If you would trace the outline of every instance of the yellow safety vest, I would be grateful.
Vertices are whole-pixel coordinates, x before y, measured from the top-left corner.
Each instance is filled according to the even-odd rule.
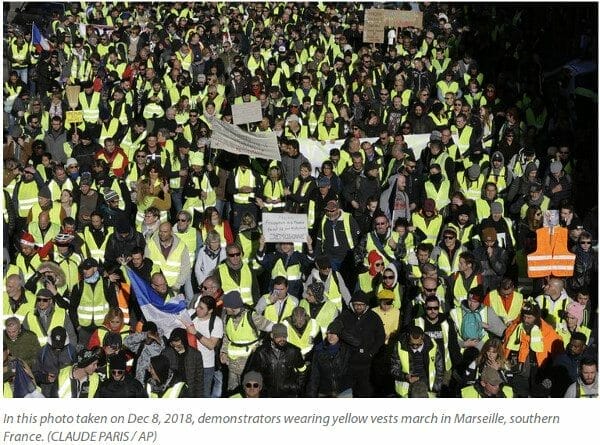
[[[469,148],[470,144],[470,140],[473,130],[472,126],[466,125],[465,126],[457,139],[456,143],[460,156],[465,156],[464,155]]]
[[[34,311],[36,298],[34,294],[27,290],[23,289],[26,302],[19,306],[16,312],[12,312],[11,305],[10,307],[9,297],[6,291],[3,292],[3,319],[5,320],[10,317],[16,317],[22,322],[26,317],[29,313]]]
[[[36,335],[41,347],[45,346],[47,344],[48,336],[53,329],[58,326],[64,327],[66,312],[65,310],[55,305],[53,311],[52,317],[49,324],[47,332],[43,332],[42,328],[39,323],[33,308],[26,316],[27,324],[30,330]]]
[[[479,175],[476,181],[470,181],[464,171],[462,171],[457,173],[457,181],[459,190],[464,194],[466,198],[475,201],[481,197],[482,188],[485,183],[485,178],[481,175]]]
[[[190,264],[193,265],[195,259],[197,248],[197,229],[190,226],[186,232],[179,232],[174,230],[173,234],[178,237],[183,244],[187,247],[189,255],[190,260]]]
[[[266,211],[272,211],[275,209],[281,209],[285,207],[285,200],[284,185],[282,180],[278,180],[274,182],[270,180],[267,180],[263,188],[263,194],[266,199],[277,199],[282,202],[276,203],[265,203]]]
[[[245,172],[238,168],[235,175],[235,188],[239,189],[242,187],[247,186],[252,188],[256,188],[256,179],[252,171],[248,168]],[[250,199],[255,197],[255,192],[247,193],[238,192],[234,194],[234,202],[240,204],[250,204]]]
[[[282,323],[288,327],[288,342],[300,348],[303,358],[313,349],[315,338],[319,332],[319,324],[313,319],[309,319],[307,325],[302,334],[296,331],[292,324],[286,320]]]
[[[517,291],[513,291],[513,299],[510,307],[508,311],[506,310],[502,301],[502,298],[497,290],[494,290],[489,293],[490,306],[494,311],[503,321],[507,326],[512,321],[519,317],[523,303],[523,295]]]
[[[99,108],[101,96],[99,92],[93,92],[89,103],[88,103],[85,92],[79,92],[79,103],[83,112],[83,118],[85,122],[93,124],[97,123],[99,116]]]
[[[84,241],[89,251],[90,257],[100,262],[104,260],[105,252],[108,240],[110,236],[114,231],[114,227],[108,227],[105,233],[105,237],[102,243],[98,246],[88,225],[84,228],[83,237]]]
[[[442,334],[442,338],[444,346],[444,366],[447,371],[452,369],[452,364],[449,351],[449,325],[447,320],[443,320],[440,324]],[[414,320],[414,325],[419,327],[425,330],[425,323],[424,318],[420,317]],[[436,341],[432,339],[432,341]]]
[[[348,244],[350,249],[354,249],[354,241],[352,236],[350,220],[350,214],[343,211],[341,211],[341,216],[338,220],[338,222],[341,217],[343,223],[344,229]],[[325,232],[324,230],[326,221],[328,218],[324,216],[321,222],[321,231],[323,238],[323,244],[325,241]]]
[[[312,320],[316,321],[322,334],[324,339],[326,332],[329,325],[338,315],[339,311],[333,302],[329,301],[325,301],[323,305],[317,314]],[[304,308],[308,314],[310,312],[310,306],[308,302],[304,298],[300,302],[299,306]]]
[[[163,398],[167,399],[172,398],[179,398],[182,391],[185,388],[186,384],[185,382],[178,382],[171,387],[166,390],[163,395],[159,397],[156,393],[152,392],[150,384],[147,384],[146,389],[149,398]]]
[[[424,217],[421,214],[417,213],[412,215],[412,221],[414,226],[422,231],[426,236],[425,242],[435,245],[437,238],[442,226],[443,222],[442,216],[438,214],[431,219],[427,225]]]
[[[473,385],[471,385],[461,389],[461,398],[482,398],[479,393]],[[501,391],[505,398],[513,398],[514,396],[513,389],[509,386],[501,385]]]
[[[66,367],[61,369],[58,376],[58,398],[72,398],[71,383],[71,375],[72,367]],[[94,373],[92,375],[88,376],[89,382],[88,398],[93,398],[98,388],[100,380],[98,374]]]
[[[222,289],[224,293],[236,290],[240,293],[243,303],[251,306],[253,304],[252,291],[252,272],[247,264],[242,264],[240,279],[240,284],[237,284],[230,275],[228,267],[226,263],[223,263],[218,266],[217,270],[219,271],[222,283]]]
[[[297,306],[288,296],[283,303],[283,307],[280,313],[278,313],[276,308],[276,304],[271,304],[269,300],[269,294],[264,294],[261,298],[267,302],[267,306],[265,308],[263,316],[270,321],[274,323],[279,323],[288,317],[292,315],[292,310]]]
[[[169,254],[167,258],[164,257],[157,241],[153,239],[148,243],[149,254],[148,257],[159,267],[160,267],[167,282],[170,287],[174,286],[178,279],[181,271],[181,259],[183,255],[189,255],[187,248],[184,242],[178,242],[176,246],[172,245]]]
[[[428,364],[429,378],[429,391],[433,391],[433,385],[435,382],[435,376],[436,372],[435,367],[435,358],[437,351],[437,346],[434,341],[431,349],[428,353],[429,360]],[[398,342],[397,347],[398,355],[400,360],[401,370],[403,374],[410,374],[410,366],[409,351],[402,349],[400,342]],[[395,390],[399,397],[407,397],[409,390],[409,383],[403,380],[402,381],[396,380],[395,383]]]
[[[459,259],[460,254],[468,250],[461,244],[455,252],[451,262],[448,254],[445,249],[440,249],[440,254],[437,259],[436,263],[439,269],[447,275],[451,274],[458,271]]]
[[[38,199],[38,195],[39,191],[37,183],[34,181],[29,182],[19,181],[19,189],[17,195],[19,217],[26,218],[33,206],[37,203]]]
[[[246,311],[242,316],[240,321],[236,328],[232,319],[230,316],[227,320],[225,328],[225,333],[229,341],[227,353],[229,359],[234,360],[248,357],[257,346],[259,337],[257,332],[250,321],[251,313],[250,311]]]
[[[451,202],[449,197],[451,184],[449,180],[443,179],[440,186],[439,190],[436,190],[434,184],[430,181],[425,181],[424,186],[427,198],[433,199],[436,203],[436,208],[441,209]]]

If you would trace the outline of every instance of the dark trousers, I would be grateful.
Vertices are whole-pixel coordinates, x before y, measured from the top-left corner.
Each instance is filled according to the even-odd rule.
[[[360,363],[362,364],[351,365],[352,373],[352,389],[354,398],[360,398],[371,397],[373,391],[370,379],[371,377],[371,363],[366,364]]]

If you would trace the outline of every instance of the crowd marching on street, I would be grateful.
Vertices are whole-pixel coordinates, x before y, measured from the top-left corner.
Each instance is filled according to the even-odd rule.
[[[80,2],[53,3],[32,23],[16,13],[4,26],[3,283],[3,396],[40,398],[321,397],[477,398],[598,397],[597,118],[597,4],[556,5],[387,2]],[[263,119],[238,126],[247,135],[275,135],[281,160],[237,153],[211,141],[220,120],[233,128],[233,107],[254,102]],[[306,239],[274,242],[262,225],[266,215],[306,215]],[[371,7],[419,18],[408,27],[386,27],[380,43],[372,43]]]

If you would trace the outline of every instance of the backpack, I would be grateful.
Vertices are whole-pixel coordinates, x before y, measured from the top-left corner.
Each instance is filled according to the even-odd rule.
[[[483,336],[482,319],[479,311],[472,311],[463,309],[463,317],[462,322],[460,328],[460,333],[462,338],[466,340],[471,339],[480,340]]]

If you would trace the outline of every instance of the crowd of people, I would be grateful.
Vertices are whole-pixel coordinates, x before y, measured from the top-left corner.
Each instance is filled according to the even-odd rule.
[[[3,215],[4,227],[4,397],[107,397],[597,397],[597,93],[564,64],[571,60],[596,62],[597,40],[591,21],[597,5],[540,8],[429,3],[354,3],[70,2],[42,28],[43,46],[30,30],[8,25],[5,30]],[[259,101],[263,120],[243,126],[244,131],[276,134],[282,160],[260,159],[210,147],[214,121],[232,122],[232,105]],[[384,43],[363,43],[365,8],[382,7],[422,12],[422,27],[385,30]],[[264,213],[306,214],[306,242],[267,242],[261,228]],[[187,314],[173,330],[145,311],[131,282],[140,277],[164,303],[185,301]],[[316,165],[305,145],[314,142],[331,147],[326,160]],[[14,383],[23,372],[29,379],[28,391]]]

